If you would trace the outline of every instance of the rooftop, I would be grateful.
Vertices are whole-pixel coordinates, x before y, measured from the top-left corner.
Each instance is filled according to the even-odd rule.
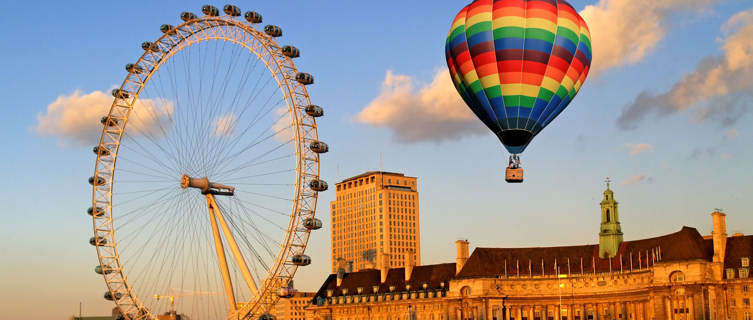
[[[378,174],[394,176],[398,176],[412,178],[416,178],[414,177],[406,176],[402,173],[391,172],[385,171],[369,171],[349,178],[347,178],[339,182],[338,184],[350,181],[369,176]]]

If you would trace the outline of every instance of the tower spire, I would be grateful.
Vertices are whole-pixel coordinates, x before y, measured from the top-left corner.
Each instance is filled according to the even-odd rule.
[[[604,192],[604,197],[600,204],[601,206],[601,220],[599,236],[599,256],[604,259],[608,258],[612,258],[616,256],[620,245],[623,241],[623,236],[619,219],[618,207],[618,203],[614,198],[614,193],[610,188],[611,179],[608,176],[605,181],[607,188]]]

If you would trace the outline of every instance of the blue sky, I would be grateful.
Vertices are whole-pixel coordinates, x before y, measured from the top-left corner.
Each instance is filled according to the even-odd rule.
[[[331,1],[323,3],[237,2],[240,9],[261,11],[266,22],[280,25],[285,33],[281,42],[294,44],[303,51],[297,67],[316,76],[316,84],[309,88],[312,101],[326,108],[326,116],[319,121],[319,134],[332,150],[322,158],[322,177],[331,183],[381,166],[385,169],[419,177],[422,260],[425,264],[453,261],[455,238],[469,238],[472,247],[546,246],[597,242],[600,197],[606,175],[612,178],[626,240],[674,232],[684,225],[695,227],[703,234],[709,233],[713,208],[727,211],[728,231],[749,233],[753,229],[752,198],[753,165],[752,96],[753,65],[734,63],[741,57],[753,57],[753,36],[742,32],[753,31],[753,13],[750,2],[742,0],[665,1],[663,6],[642,9],[660,28],[652,30],[656,37],[631,39],[646,45],[640,55],[631,48],[603,48],[594,40],[594,52],[611,50],[618,53],[589,77],[571,106],[537,137],[522,156],[527,182],[516,186],[503,183],[508,154],[492,134],[475,130],[476,122],[446,118],[436,124],[454,123],[471,128],[444,139],[404,143],[388,123],[369,122],[358,114],[368,106],[383,107],[378,97],[391,94],[384,82],[388,70],[414,86],[408,96],[418,97],[445,68],[444,41],[451,21],[466,1]],[[80,300],[88,314],[107,314],[112,305],[101,298],[105,283],[92,270],[97,256],[87,243],[92,223],[84,213],[90,202],[91,188],[86,182],[95,162],[89,146],[60,143],[59,137],[38,133],[38,118],[58,96],[107,89],[123,82],[123,66],[141,55],[140,42],[158,37],[161,23],[178,24],[181,10],[199,11],[203,2],[190,1],[132,2],[7,2],[0,14],[1,57],[4,62],[0,93],[4,98],[0,119],[4,157],[0,164],[3,224],[0,228],[0,252],[4,258],[0,271],[0,316],[4,318],[33,319],[67,316],[77,311]],[[335,192],[322,193],[318,214],[326,227],[312,235],[309,251],[315,262],[297,275],[299,288],[315,290],[328,273],[329,217],[327,206]],[[629,18],[631,13],[616,0],[571,1],[577,10],[596,4],[592,17],[611,15]],[[622,38],[620,26],[588,21],[592,33]],[[645,118],[625,124],[617,121],[626,109],[645,110]]]

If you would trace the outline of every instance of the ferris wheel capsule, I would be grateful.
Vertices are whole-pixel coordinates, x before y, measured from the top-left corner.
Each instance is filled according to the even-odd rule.
[[[120,89],[113,89],[112,92],[111,91],[113,97],[123,99],[127,99],[130,97],[130,93],[127,91]]]
[[[304,85],[309,85],[314,83],[314,79],[312,75],[304,72],[299,72],[296,76],[296,81]]]
[[[94,246],[102,246],[107,244],[107,239],[100,236],[95,236],[97,237],[92,237],[89,239],[89,243]]]
[[[114,270],[112,268],[108,267],[102,268],[101,265],[96,265],[94,271],[98,274],[109,274],[114,272]]]
[[[119,124],[118,123],[117,119],[113,119],[107,116],[105,116],[101,118],[100,121],[104,126],[109,127],[115,126]]]
[[[266,34],[272,37],[278,37],[282,36],[282,30],[280,27],[273,25],[267,25],[266,27],[265,25],[264,31]]]
[[[305,219],[303,223],[304,227],[310,230],[317,230],[321,228],[322,228],[323,224],[321,220],[313,217],[310,217]]]
[[[312,117],[320,117],[324,115],[324,113],[323,108],[317,105],[308,105],[304,107],[304,110],[306,114]]]
[[[288,45],[287,45],[282,48],[282,50],[283,54],[288,57],[292,58],[296,58],[300,56],[300,51],[296,47]]]
[[[89,184],[93,185],[94,186],[100,186],[104,184],[105,183],[105,179],[99,176],[93,176],[88,179]]]
[[[95,217],[99,217],[103,215],[104,213],[104,209],[100,207],[89,207],[87,210],[88,215]]]
[[[277,293],[280,298],[290,298],[294,296],[297,291],[296,289],[290,286],[285,286],[279,288]]]
[[[276,317],[274,315],[270,314],[263,314],[257,319],[262,320],[276,320]]]
[[[202,7],[202,13],[209,16],[217,16],[219,15],[219,11],[215,6],[209,5],[205,5],[203,6]]]
[[[239,16],[241,15],[241,11],[237,6],[229,4],[227,4],[223,7],[223,11],[228,15],[233,16]]]
[[[319,179],[315,179],[311,181],[310,180],[309,187],[313,190],[319,192],[326,191],[328,188],[328,184],[323,180]]]
[[[107,300],[113,301],[116,300],[120,300],[122,297],[122,293],[118,292],[114,293],[116,294],[114,295],[109,291],[108,291],[104,293],[104,298]]]
[[[252,11],[247,11],[244,16],[245,18],[248,22],[253,24],[260,23],[263,21],[262,16],[260,13]]]
[[[292,257],[291,260],[292,263],[298,266],[306,266],[310,264],[312,259],[308,256],[304,254],[297,254]]]
[[[314,141],[309,144],[310,151],[311,150],[316,153],[322,154],[328,152],[328,146],[326,143],[319,141]]]
[[[143,42],[142,41],[141,47],[143,50],[148,51],[155,52],[159,51],[159,50],[155,44],[151,42],[147,41]]]
[[[144,69],[141,67],[137,65],[130,63],[125,66],[126,71],[133,73],[140,74],[144,72]]]
[[[160,31],[163,33],[168,33],[174,30],[174,26],[173,26],[169,24],[164,24],[160,26]]]
[[[180,16],[181,20],[185,21],[186,22],[197,18],[197,17],[194,13],[186,11],[187,12],[182,12]]]
[[[92,149],[94,153],[100,156],[106,156],[110,155],[110,151],[106,148],[102,146],[96,146]]]

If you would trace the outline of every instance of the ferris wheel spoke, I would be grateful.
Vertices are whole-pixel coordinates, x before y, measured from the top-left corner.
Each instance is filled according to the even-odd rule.
[[[249,122],[249,123],[233,142],[223,150],[218,162],[222,163],[228,158],[226,155],[237,146],[238,142],[242,140],[242,139],[260,120],[265,118],[273,111],[275,106],[279,103],[284,101],[284,98],[282,98],[278,101],[270,105],[270,100],[275,96],[271,93],[265,102],[262,107],[258,109],[259,113],[252,118],[255,119]],[[274,125],[277,121],[273,121],[271,125],[267,128],[260,131],[258,138],[263,135],[263,133]],[[281,114],[277,120],[278,120],[286,114]],[[244,107],[244,109],[250,106],[251,102]],[[255,139],[251,141],[255,141]],[[271,81],[267,82],[270,83]]]
[[[225,161],[226,165],[220,165],[220,168],[217,170],[223,170],[219,173],[214,173],[219,176],[224,176],[224,174],[231,172],[235,172],[241,169],[248,168],[248,165],[260,160],[267,156],[271,155],[275,152],[292,143],[294,141],[291,139],[284,142],[280,143],[274,147],[263,152],[259,155],[253,158],[248,161],[237,166],[237,167],[228,169],[227,165],[232,162],[229,160]],[[241,151],[236,155],[231,158],[234,158],[239,155],[252,149],[264,141],[259,141],[261,142],[254,143],[248,147]],[[273,133],[263,140],[267,140],[275,135]]]

